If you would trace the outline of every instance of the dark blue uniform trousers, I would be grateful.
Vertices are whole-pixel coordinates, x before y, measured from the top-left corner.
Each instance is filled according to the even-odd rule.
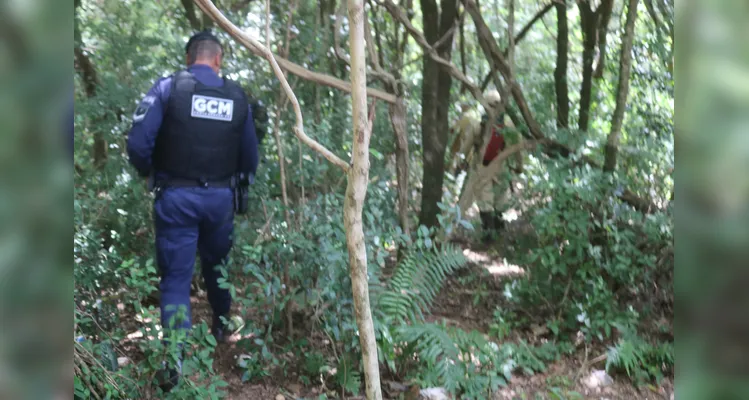
[[[161,271],[160,289],[161,293],[161,321],[164,328],[191,328],[190,289],[197,251],[200,255],[202,272],[207,292],[207,296],[215,317],[227,314],[231,306],[231,297],[228,290],[219,288],[217,280],[221,275],[216,266],[225,262],[232,245],[233,223],[233,194],[230,188],[166,188],[154,204],[154,215],[156,234],[157,263]],[[184,319],[170,320],[183,305],[186,314]]]

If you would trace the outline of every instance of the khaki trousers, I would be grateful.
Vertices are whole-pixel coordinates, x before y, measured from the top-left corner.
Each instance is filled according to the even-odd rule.
[[[502,207],[506,203],[509,192],[509,187],[506,181],[503,177],[506,162],[503,162],[496,174],[490,174],[489,168],[482,165],[481,161],[477,161],[469,173],[467,182],[463,193],[460,198],[459,203],[461,214],[464,214],[475,202],[481,212],[503,211]]]

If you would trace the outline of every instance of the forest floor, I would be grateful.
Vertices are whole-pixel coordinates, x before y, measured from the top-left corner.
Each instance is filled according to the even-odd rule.
[[[604,387],[591,388],[585,381],[597,370],[603,370],[606,362],[600,357],[606,353],[606,347],[590,348],[580,343],[574,354],[546,366],[545,371],[529,376],[518,373],[514,374],[508,385],[497,392],[492,400],[507,399],[586,399],[609,400],[628,399],[673,400],[673,386],[671,378],[664,379],[660,386],[635,387],[626,377],[614,376],[612,382]],[[487,334],[494,319],[494,311],[502,304],[505,284],[523,274],[523,268],[510,264],[498,254],[496,245],[492,248],[481,247],[461,242],[465,254],[471,261],[471,266],[448,280],[431,313],[430,320],[445,320],[449,324],[468,330],[475,330]],[[285,375],[281,370],[271,371],[271,375],[259,381],[242,382],[243,369],[238,366],[238,359],[242,354],[242,350],[236,343],[237,337],[233,337],[230,342],[218,347],[214,365],[217,371],[229,385],[228,399],[281,399],[280,394],[285,399],[317,399],[324,391],[338,399],[320,384],[304,385],[293,368],[287,368]],[[538,329],[532,328],[530,332],[511,332],[511,337],[524,340],[528,345],[541,343],[545,332],[543,325],[539,324]],[[210,321],[210,311],[204,298],[193,298],[193,314],[197,320]],[[287,353],[281,355],[288,365],[297,366],[304,365],[303,355]],[[387,376],[383,376],[383,386],[405,388],[405,384],[389,381]],[[397,391],[385,391],[386,398],[397,398]],[[523,229],[522,223],[510,224],[509,229]],[[351,395],[348,399],[364,399]],[[317,338],[309,338],[312,343]],[[320,338],[320,342],[325,342],[325,338]]]
[[[508,224],[503,237],[490,246],[479,245],[469,237],[453,241],[459,245],[470,262],[469,267],[448,278],[427,318],[429,322],[441,321],[464,330],[489,334],[495,319],[494,312],[503,306],[505,286],[525,273],[524,269],[507,261],[501,254],[513,254],[514,250],[507,239],[532,238],[532,228],[520,218]],[[592,387],[588,381],[594,374],[603,374],[606,350],[604,346],[590,347],[581,342],[570,355],[560,357],[557,361],[546,365],[542,371],[528,376],[517,370],[507,386],[500,388],[491,400],[581,399],[614,400],[626,399],[673,400],[673,377],[664,379],[658,387],[652,385],[637,387],[625,376],[613,376],[608,384]],[[254,339],[250,337],[241,338],[234,334],[228,342],[217,347],[214,359],[214,369],[228,385],[228,400],[275,400],[318,399],[323,392],[330,398],[341,398],[339,393],[333,393],[320,382],[304,383],[301,374],[306,355],[289,352],[275,355],[283,366],[267,372],[268,376],[243,382],[244,369],[239,366],[239,359],[247,356],[241,339]],[[549,332],[543,320],[534,321],[533,315],[527,315],[532,322],[528,331],[512,331],[505,337],[517,343],[521,341],[535,347],[545,342]],[[396,399],[405,392],[404,400],[416,400],[420,398],[407,395],[421,388],[408,387],[408,382],[395,382],[391,376],[382,375],[385,399]],[[204,292],[199,290],[191,297],[193,321],[211,323],[211,312]],[[328,338],[318,332],[315,337],[308,337],[308,343],[327,358],[334,359]],[[137,338],[132,338],[127,355],[137,362],[141,356],[133,345]],[[312,331],[301,321],[296,324],[299,333]],[[348,400],[360,399],[364,397],[346,396]],[[252,319],[253,315],[247,315],[246,319]]]

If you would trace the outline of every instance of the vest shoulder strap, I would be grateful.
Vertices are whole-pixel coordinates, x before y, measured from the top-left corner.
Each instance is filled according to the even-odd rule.
[[[247,98],[246,94],[241,86],[235,81],[227,77],[223,77],[225,88],[231,93],[235,96],[242,97],[246,99]],[[249,105],[249,100],[248,103]]]
[[[182,70],[172,75],[172,91],[194,91],[197,81],[193,74],[186,70]]]

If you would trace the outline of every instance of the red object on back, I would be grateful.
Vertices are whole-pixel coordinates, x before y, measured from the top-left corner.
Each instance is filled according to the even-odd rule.
[[[487,165],[496,158],[500,151],[504,150],[505,146],[505,140],[504,135],[500,134],[501,127],[494,126],[492,136],[487,146],[484,156],[483,161],[483,165]]]

